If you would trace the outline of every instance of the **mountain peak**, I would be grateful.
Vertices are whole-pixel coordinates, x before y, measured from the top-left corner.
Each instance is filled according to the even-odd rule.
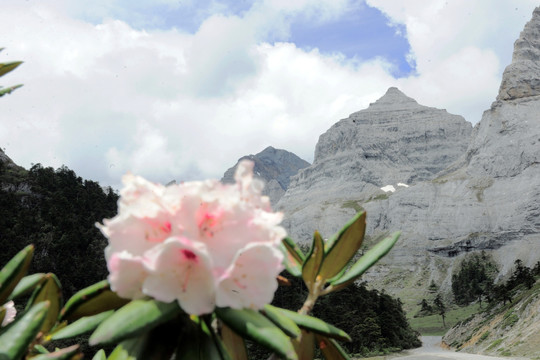
[[[374,103],[370,103],[368,110],[378,110],[383,108],[386,110],[397,108],[408,108],[414,106],[419,106],[415,99],[409,97],[406,95],[396,87],[390,87],[385,94]]]
[[[511,64],[507,66],[504,72],[497,100],[510,100],[540,95],[540,6],[534,10],[532,18],[525,26],[519,37],[514,44],[514,50]]]

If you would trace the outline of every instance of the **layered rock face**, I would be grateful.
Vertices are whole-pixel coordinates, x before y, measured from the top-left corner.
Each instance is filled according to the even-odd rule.
[[[263,180],[266,184],[262,194],[269,196],[271,203],[275,205],[288,188],[290,181],[290,177],[294,175],[301,169],[311,165],[307,162],[296,155],[285,150],[277,149],[272,147],[268,147],[261,152],[255,155],[250,155],[240,158],[235,166],[227,170],[221,180],[224,183],[234,183],[234,175],[238,164],[241,160],[248,159],[254,161],[254,172],[256,177]]]
[[[372,230],[402,227],[406,234],[406,238],[414,239],[423,247],[433,253],[446,256],[454,256],[464,252],[478,249],[501,250],[496,253],[504,271],[508,270],[515,259],[520,258],[530,265],[540,257],[540,89],[535,79],[540,79],[540,8],[537,8],[515,45],[513,63],[506,68],[497,100],[484,114],[480,123],[475,127],[469,148],[459,162],[445,171],[444,175],[430,182],[422,183],[391,196],[388,200],[366,205],[366,209],[375,217]],[[515,68],[521,69],[517,74]]]
[[[406,100],[392,88],[387,95],[393,96],[388,117],[376,104],[338,123],[322,136],[317,147],[317,157],[313,165],[298,173],[278,205],[287,213],[287,227],[293,237],[301,241],[309,240],[314,229],[318,229],[326,236],[330,236],[362,206],[368,213],[368,234],[399,230],[403,231],[400,241],[378,268],[368,274],[367,279],[402,298],[406,304],[415,301],[433,280],[448,292],[453,268],[469,251],[486,250],[498,261],[501,275],[510,271],[515,259],[521,259],[527,267],[540,260],[540,9],[538,7],[515,44],[513,62],[505,70],[498,97],[474,129],[466,150],[461,144],[454,149],[452,145],[461,135],[463,143],[468,141],[466,126],[458,126],[459,121],[449,119],[451,126],[443,134],[454,137],[450,140],[434,127],[422,131],[430,122],[421,118],[428,110],[415,112],[396,133],[389,132],[391,119],[403,119],[407,108],[415,108],[414,103]],[[373,195],[373,188],[399,181],[417,183],[392,193]],[[424,154],[419,141],[423,135],[439,145],[430,147],[427,140]],[[367,124],[362,133],[353,129],[357,125]],[[437,168],[433,165],[444,159],[449,161]],[[437,151],[446,149],[446,158]],[[445,167],[449,166],[436,176],[432,174]],[[394,111],[396,107],[403,109],[401,114]],[[393,141],[385,141],[387,132]],[[418,126],[414,120],[417,116],[421,119]],[[463,151],[458,160],[448,166]]]
[[[314,163],[293,177],[288,191],[280,201],[278,207],[287,213],[288,229],[300,239],[311,239],[309,233],[315,229],[333,231],[329,223],[333,222],[334,216],[320,221],[313,221],[322,216],[329,216],[325,208],[337,205],[350,209],[372,199],[386,196],[381,187],[403,183],[408,185],[434,178],[436,174],[458,159],[466,150],[472,129],[471,124],[465,121],[461,116],[449,114],[444,110],[423,106],[394,87],[388,90],[386,94],[366,109],[352,114],[334,125],[320,137],[316,147]]]
[[[536,8],[533,13],[533,18],[520,35],[520,38],[515,42],[512,63],[505,70],[497,100],[510,100],[540,95],[540,28],[534,24],[540,16],[540,8]]]

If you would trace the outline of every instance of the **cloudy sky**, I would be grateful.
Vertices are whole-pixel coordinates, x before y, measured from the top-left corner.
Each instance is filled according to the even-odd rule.
[[[537,0],[364,0],[2,0],[0,12],[0,47],[6,47],[0,54],[0,61],[24,60],[24,65],[0,79],[1,86],[23,83],[24,87],[0,99],[0,145],[15,162],[27,168],[36,163],[54,167],[66,165],[82,177],[99,181],[103,185],[118,186],[122,174],[129,171],[159,182],[218,178],[243,155],[254,154],[270,145],[288,150],[311,162],[318,137],[337,121],[367,106],[385,93],[388,87],[396,86],[421,104],[446,109],[476,124],[496,96],[504,67],[510,62],[513,44],[537,4]]]

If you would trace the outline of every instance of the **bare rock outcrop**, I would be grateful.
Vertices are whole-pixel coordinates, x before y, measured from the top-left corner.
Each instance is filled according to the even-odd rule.
[[[400,183],[408,185],[431,179],[461,156],[467,147],[473,126],[461,117],[436,108],[422,106],[393,86],[386,94],[366,109],[352,114],[347,118],[339,121],[320,137],[316,147],[314,164],[301,170],[291,180],[291,185],[278,204],[279,208],[287,214],[285,224],[293,236],[301,241],[309,239],[314,228],[333,233],[354,208],[369,201],[385,198],[387,194],[381,187]]]
[[[526,25],[519,38],[515,43],[512,62],[505,70],[503,76],[497,100],[510,100],[540,95],[540,29],[538,26],[540,15],[540,8],[536,8],[533,13],[533,17],[530,22]]]

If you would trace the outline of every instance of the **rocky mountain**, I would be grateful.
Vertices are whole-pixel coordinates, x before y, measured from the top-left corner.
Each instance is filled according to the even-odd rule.
[[[400,184],[404,188],[422,181],[433,179],[437,174],[459,158],[467,148],[472,126],[460,116],[450,114],[444,110],[423,106],[393,86],[381,98],[364,110],[352,114],[347,118],[339,121],[320,137],[316,147],[314,164],[302,170],[292,178],[290,187],[278,204],[278,208],[286,212],[287,226],[297,240],[310,239],[312,230],[317,228],[328,235],[335,231],[336,222],[343,223],[342,219],[350,215],[351,209],[373,200],[388,197],[382,187]]]
[[[490,251],[498,263],[501,275],[509,271],[515,259],[520,258],[528,267],[540,258],[540,38],[540,8],[538,8],[516,42],[512,62],[505,70],[498,97],[469,135],[468,125],[461,119],[439,110],[422,107],[395,89],[390,89],[386,95],[368,108],[340,121],[320,137],[314,163],[293,177],[289,188],[277,206],[286,213],[286,225],[292,237],[300,241],[310,240],[313,229],[317,229],[329,237],[360,208],[366,208],[368,215],[368,234],[374,235],[386,231],[402,230],[402,236],[396,247],[367,278],[374,284],[400,297],[411,310],[432,280],[444,291],[449,289],[455,259],[470,251],[483,250]],[[410,187],[399,187],[397,191],[381,193],[379,187],[399,182],[407,183]]]
[[[241,160],[248,159],[254,161],[254,174],[265,182],[265,187],[262,194],[269,196],[272,204],[276,204],[289,186],[291,176],[295,175],[299,170],[310,165],[308,162],[300,158],[296,155],[285,150],[277,149],[270,146],[257,154],[245,156],[239,159],[234,167],[228,169],[221,180],[224,183],[234,183],[234,175],[237,165]]]

